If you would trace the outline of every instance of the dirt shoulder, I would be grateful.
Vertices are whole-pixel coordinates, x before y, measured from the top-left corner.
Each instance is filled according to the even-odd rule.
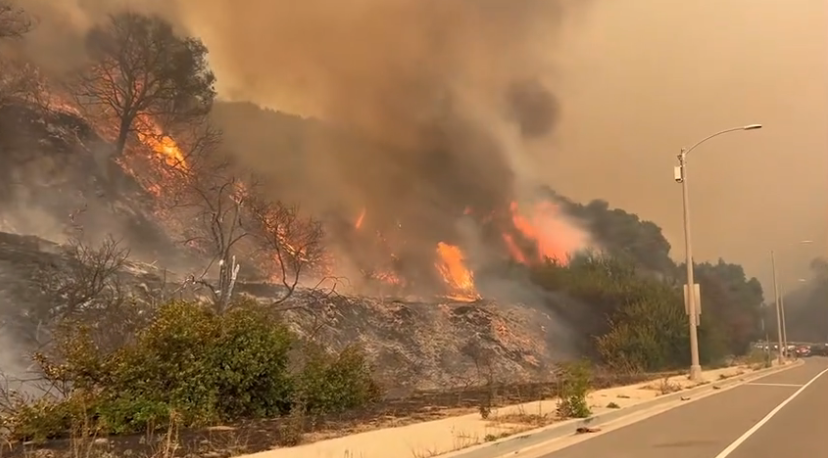
[[[20,455],[34,451],[56,455],[83,447],[87,456],[100,452],[120,456],[196,456],[216,458],[261,452],[277,453],[278,457],[306,457],[305,453],[318,449],[322,455],[313,454],[308,456],[328,456],[321,451],[330,447],[340,449],[344,440],[350,448],[376,442],[387,444],[386,436],[417,452],[417,456],[433,456],[505,437],[563,420],[557,414],[557,382],[497,385],[493,388],[477,386],[442,391],[418,392],[404,398],[387,399],[363,411],[317,418],[302,418],[300,424],[291,418],[257,421],[192,430],[172,431],[150,435],[97,438],[85,441],[61,440],[40,444],[17,444],[6,451],[6,455]],[[623,407],[692,386],[684,376],[676,373],[621,375],[597,374],[593,380],[593,390],[588,399],[593,413]],[[748,366],[738,366],[704,373],[708,379],[732,377],[751,370]],[[486,419],[482,419],[481,408],[491,399],[491,409]],[[279,446],[293,441],[300,443],[294,447]],[[331,457],[341,458],[341,452]]]

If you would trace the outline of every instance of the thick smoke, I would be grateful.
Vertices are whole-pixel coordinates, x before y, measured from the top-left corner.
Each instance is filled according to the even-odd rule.
[[[532,160],[523,153],[526,142],[552,135],[561,112],[549,79],[556,33],[569,8],[568,2],[548,0],[360,0],[351,2],[274,0],[232,3],[228,0],[180,0],[167,2],[129,1],[129,7],[161,14],[187,33],[201,37],[211,51],[211,62],[219,79],[219,96],[320,119],[339,134],[325,136],[308,130],[302,137],[303,148],[286,149],[258,140],[269,132],[252,132],[245,116],[216,117],[232,141],[227,148],[267,176],[275,195],[298,201],[308,210],[350,227],[365,210],[365,233],[383,232],[396,256],[414,265],[431,265],[437,241],[464,244],[458,221],[466,209],[508,212],[510,202],[528,200],[538,183],[534,177]],[[79,50],[68,50],[88,26],[122,5],[117,2],[98,0],[59,2],[28,0],[22,3],[42,17],[30,51],[60,65],[71,65]],[[348,257],[364,256],[364,250],[350,250]],[[340,242],[343,247],[360,245]],[[63,58],[56,60],[56,49]]]

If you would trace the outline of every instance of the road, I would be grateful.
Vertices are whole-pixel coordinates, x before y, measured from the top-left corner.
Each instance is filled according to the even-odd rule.
[[[810,458],[828,455],[828,358],[815,357],[807,359],[804,365],[758,379],[746,384],[686,404],[621,428],[600,433],[586,440],[542,456],[545,458]]]

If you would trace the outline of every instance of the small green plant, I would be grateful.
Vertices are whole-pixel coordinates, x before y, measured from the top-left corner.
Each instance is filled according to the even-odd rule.
[[[612,409],[618,409],[622,408],[618,404],[614,402],[610,402],[606,407]]]
[[[558,407],[558,415],[565,418],[588,418],[591,414],[587,400],[587,395],[591,386],[591,371],[588,361],[578,361],[560,365],[558,370],[560,399]]]

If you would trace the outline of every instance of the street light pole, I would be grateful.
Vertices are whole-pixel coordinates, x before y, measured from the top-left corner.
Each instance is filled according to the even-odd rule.
[[[691,231],[688,186],[687,157],[691,151],[705,142],[715,137],[731,132],[746,130],[753,130],[762,128],[762,124],[752,124],[744,126],[726,129],[715,133],[704,138],[689,148],[683,148],[678,156],[679,164],[675,179],[681,183],[682,187],[684,234],[685,239],[687,290],[687,305],[689,325],[691,362],[689,377],[691,381],[702,382],[702,374],[699,355],[695,289],[693,256],[692,251]]]
[[[689,321],[689,333],[691,356],[691,364],[689,376],[692,381],[701,381],[702,375],[701,371],[698,340],[694,272],[694,267],[692,259],[692,247],[689,202],[688,178],[686,162],[687,150],[682,149],[678,157],[681,176],[683,207],[684,236],[685,240],[686,264],[687,294],[687,306]]]
[[[784,302],[784,295],[783,286],[779,285],[777,281],[776,267],[775,265],[774,252],[771,250],[771,258],[773,273],[774,290],[777,307],[777,320],[780,336],[780,364],[782,361],[783,354],[786,358],[788,355],[788,342],[787,335],[786,316]],[[812,244],[814,240],[802,240],[797,243],[801,245],[808,244]],[[803,281],[803,279],[798,279],[798,281]]]
[[[771,250],[771,256],[772,270],[774,293],[775,300],[774,301],[776,310],[777,318],[778,346],[778,360],[779,364],[783,364],[783,337],[782,316],[780,302],[780,297],[777,276],[774,252],[775,251]]]
[[[786,358],[789,357],[788,341],[787,336],[786,317],[784,301],[784,286],[780,285],[779,291],[780,293],[779,301],[782,321],[782,339],[784,347],[784,354]]]

